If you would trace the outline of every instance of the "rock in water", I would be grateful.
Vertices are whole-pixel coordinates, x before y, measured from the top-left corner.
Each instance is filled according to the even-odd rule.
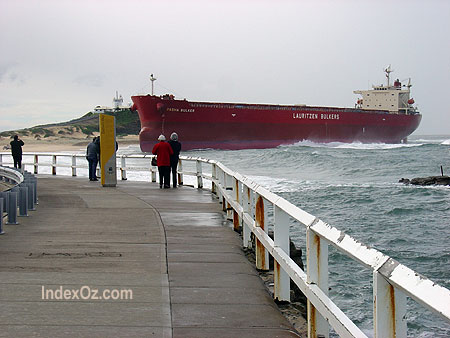
[[[449,185],[450,187],[450,177],[448,176],[431,176],[427,177],[419,178],[414,178],[410,180],[409,179],[401,178],[398,183],[410,184],[415,185],[425,186],[434,185]]]

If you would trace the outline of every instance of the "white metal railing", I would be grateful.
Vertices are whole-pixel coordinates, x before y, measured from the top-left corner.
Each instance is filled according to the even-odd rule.
[[[292,204],[286,200],[240,174],[229,169],[219,162],[202,158],[181,156],[178,171],[179,181],[182,185],[184,175],[195,177],[197,188],[203,188],[203,179],[211,181],[211,191],[217,195],[235,228],[242,226],[243,247],[252,247],[251,234],[255,236],[256,267],[261,270],[269,270],[269,253],[274,259],[274,298],[281,301],[290,301],[290,279],[292,279],[308,299],[308,337],[329,337],[330,326],[342,337],[367,337],[343,312],[328,296],[328,248],[331,244],[339,253],[347,256],[357,263],[370,270],[373,276],[373,308],[374,338],[407,337],[406,308],[406,298],[410,298],[450,323],[450,291],[417,273],[381,252],[367,246]],[[78,168],[88,169],[84,155],[37,153],[24,153],[34,158],[33,162],[23,162],[22,165],[32,165],[37,175],[39,166],[51,166],[51,173],[55,175],[58,167],[71,168],[72,175],[76,177]],[[307,271],[303,271],[289,256],[289,240],[290,218],[306,228],[306,251]],[[136,154],[118,156],[118,167],[122,179],[127,179],[127,171],[151,171],[152,182],[156,181],[156,168],[150,165],[152,155]],[[270,205],[273,209],[273,223],[274,237],[273,241],[268,235],[269,220],[267,213]],[[58,157],[72,158],[71,164],[57,162]],[[127,160],[138,160],[141,164],[137,166],[127,166]],[[43,163],[39,162],[40,157],[51,157],[51,162]],[[187,163],[194,167],[192,171],[183,170]],[[210,175],[205,172],[203,165],[210,166]],[[83,158],[83,164],[77,164],[77,158]],[[0,165],[5,154],[0,153]]]

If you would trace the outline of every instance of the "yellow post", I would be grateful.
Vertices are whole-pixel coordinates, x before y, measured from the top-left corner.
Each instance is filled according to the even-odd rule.
[[[117,182],[116,159],[116,145],[115,122],[115,117],[101,113],[99,116],[100,136],[100,153],[101,175],[101,182],[102,186],[107,187],[112,187],[116,186]]]

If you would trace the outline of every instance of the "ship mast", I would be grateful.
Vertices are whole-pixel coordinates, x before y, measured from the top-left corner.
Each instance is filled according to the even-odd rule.
[[[390,86],[390,73],[394,71],[395,70],[391,70],[391,65],[387,66],[384,70],[385,74],[386,72],[387,84],[388,89]]]
[[[154,91],[154,81],[158,80],[152,75],[154,74],[151,74],[150,78],[151,84],[152,82],[152,87],[151,94],[153,97]]]

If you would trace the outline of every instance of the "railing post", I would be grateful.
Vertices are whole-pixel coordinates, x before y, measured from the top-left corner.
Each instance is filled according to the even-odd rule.
[[[233,187],[230,181],[231,181],[231,177],[225,172],[224,173],[224,186],[227,193],[225,194],[233,196],[231,195],[233,194],[228,194],[228,192],[233,190]],[[231,212],[232,208],[231,209],[231,204],[227,201],[226,201],[224,197],[223,210],[226,211],[228,221],[229,220],[233,220],[233,216]]]
[[[36,153],[34,156],[34,174],[38,174],[38,156]]]
[[[126,157],[127,156],[123,155],[121,157],[121,164],[120,168],[121,172],[121,180],[127,180],[126,173]]]
[[[242,195],[243,199],[242,205],[243,203],[243,210],[244,214],[250,214],[251,216],[250,203],[250,190],[248,186],[244,185],[243,186],[243,191]],[[242,229],[243,247],[248,248],[251,242],[251,237],[250,235],[251,233],[248,226],[243,222],[242,223]]]
[[[6,212],[8,211],[9,207],[9,196],[10,192],[8,191],[9,192],[4,191],[6,192],[0,192],[0,198],[4,199],[3,200],[3,211]]]
[[[311,284],[315,284],[322,290],[324,294],[328,296],[328,243],[312,231],[308,225],[306,233],[307,241],[307,283]],[[329,325],[327,321],[308,300],[307,305],[308,331],[308,337],[317,337],[321,335],[325,338],[329,338]]]
[[[217,167],[215,163],[212,163],[212,167],[211,165],[212,171],[212,186],[211,191],[213,194],[217,194],[217,190],[216,185],[214,181],[217,180]]]
[[[77,176],[76,169],[77,169],[76,164],[76,155],[72,155],[72,176],[75,177]]]
[[[56,155],[52,155],[52,175],[56,175],[56,167],[57,159]]]
[[[216,166],[216,174],[217,179],[219,187],[223,188],[221,189],[217,189],[217,194],[219,201],[220,205],[221,203],[223,208],[224,208],[222,189],[224,189],[225,188],[224,183],[224,174],[222,170]],[[219,170],[219,172],[217,172],[218,168]]]
[[[231,178],[234,180],[234,200],[240,204],[240,185],[239,180],[234,177]],[[236,210],[233,210],[233,224],[234,230],[238,232],[241,224],[238,213]]]
[[[407,338],[406,308],[406,295],[387,282],[385,278],[377,271],[373,271],[373,299],[374,307],[373,311],[374,317],[374,338]]]
[[[29,181],[26,183],[23,184],[28,188],[28,210],[33,211],[35,210],[34,197],[34,188],[35,188],[34,184],[30,181]]]
[[[3,163],[3,157],[2,159],[3,155],[1,153],[0,155],[0,165],[4,164]]]
[[[24,186],[20,186],[19,188],[18,186],[19,202],[19,216],[22,217],[27,217],[28,215],[28,188]]]
[[[2,198],[0,198],[0,235],[3,235],[4,234],[3,227],[3,207],[4,199]]]
[[[178,174],[178,185],[183,185],[183,163],[181,159],[179,159],[177,171],[178,171],[177,176]]]
[[[274,205],[274,247],[282,249],[286,254],[290,256],[289,230],[289,218],[288,214],[281,210],[278,206]],[[278,262],[274,259],[274,299],[280,301],[290,301],[290,278],[288,274],[283,270]]]
[[[8,219],[7,224],[18,224],[17,219],[17,199],[18,193],[16,192],[11,192],[10,190],[9,194],[8,209],[7,207]]]
[[[36,205],[38,204],[37,191],[37,178],[33,176],[32,178],[31,176],[30,182],[33,186],[33,210],[35,206]]]
[[[152,165],[150,165],[151,177],[153,183],[157,182],[156,181],[156,173],[157,169],[155,168],[158,168]]]
[[[254,190],[250,189],[249,200],[249,211],[252,218],[252,219],[256,220],[256,193]],[[253,241],[250,241],[249,244],[250,248],[253,248]]]
[[[197,183],[197,187],[199,188],[203,188],[202,168],[202,164],[200,160],[196,160]]]
[[[265,202],[262,196],[257,195],[255,207],[255,216],[256,226],[261,228],[266,234],[268,230],[268,224],[266,224],[267,216],[267,212],[265,206]],[[269,270],[269,259],[268,252],[265,248],[263,244],[256,238],[256,249],[255,253],[256,259],[256,267],[258,270],[267,271]]]

